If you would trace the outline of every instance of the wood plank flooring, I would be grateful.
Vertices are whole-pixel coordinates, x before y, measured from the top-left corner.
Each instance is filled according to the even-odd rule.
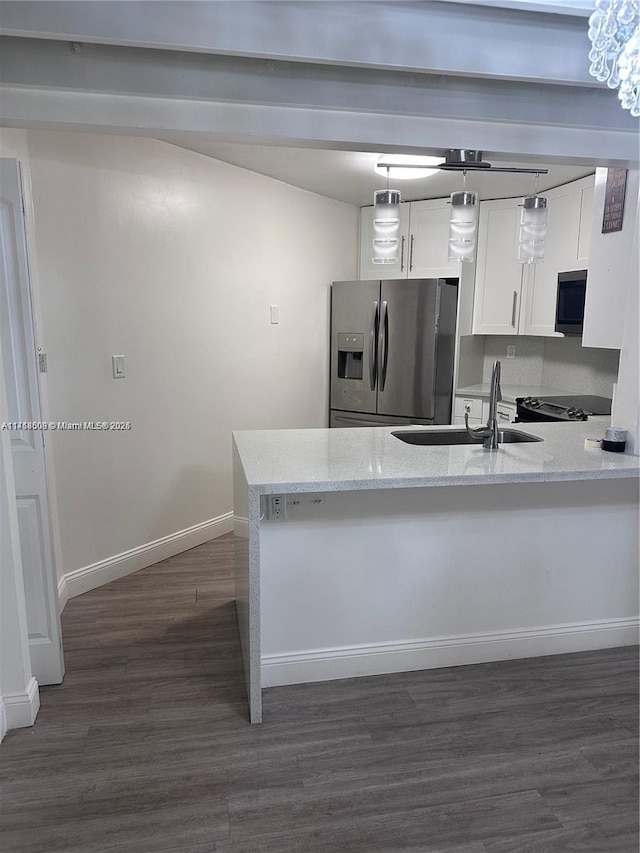
[[[67,673],[63,685],[41,689],[41,710],[34,728],[10,732],[0,746],[0,849],[5,853],[157,853],[539,853],[638,853],[638,655],[636,647],[491,664],[274,688],[265,692],[263,726],[249,726],[233,600],[233,536],[226,536],[70,601],[62,617]]]

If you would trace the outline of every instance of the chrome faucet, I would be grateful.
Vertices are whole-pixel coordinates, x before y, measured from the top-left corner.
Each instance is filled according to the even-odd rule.
[[[478,440],[483,440],[483,447],[488,450],[497,450],[499,445],[499,436],[497,416],[497,403],[502,400],[500,385],[501,363],[496,360],[493,365],[491,384],[488,421],[485,427],[471,428],[468,421],[468,413],[465,411],[465,426],[468,433],[474,438]]]

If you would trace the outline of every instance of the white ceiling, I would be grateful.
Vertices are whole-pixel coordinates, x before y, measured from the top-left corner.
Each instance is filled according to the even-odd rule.
[[[382,152],[363,152],[241,144],[200,140],[196,142],[178,133],[168,133],[161,136],[162,140],[267,176],[291,185],[353,205],[360,206],[372,204],[374,191],[383,187],[386,182],[374,173],[373,165]],[[531,194],[535,186],[535,176],[498,173],[489,174],[475,171],[467,174],[466,188],[478,192],[480,199],[511,197]],[[426,179],[390,182],[392,186],[400,190],[404,201],[444,197],[462,188],[463,177],[460,173],[441,171]],[[549,169],[549,174],[540,176],[538,189],[543,190],[577,179],[595,171],[593,166],[536,162],[528,163],[499,160],[485,154],[484,159],[496,166],[542,167]],[[418,153],[441,154],[445,152],[426,149]]]

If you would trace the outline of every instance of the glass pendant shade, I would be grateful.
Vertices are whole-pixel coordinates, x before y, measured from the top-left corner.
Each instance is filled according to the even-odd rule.
[[[451,212],[449,236],[448,260],[452,262],[469,262],[474,261],[476,240],[476,227],[478,211],[477,200],[477,193],[461,191],[452,193],[450,198],[451,206]]]
[[[547,227],[547,199],[539,196],[523,197],[523,204],[521,212],[518,249],[518,262],[523,263],[541,262],[544,258]]]
[[[387,190],[375,191],[374,198],[373,243],[373,252],[372,263],[377,264],[394,264],[398,262],[398,256],[400,221],[400,211],[401,195],[399,190]]]

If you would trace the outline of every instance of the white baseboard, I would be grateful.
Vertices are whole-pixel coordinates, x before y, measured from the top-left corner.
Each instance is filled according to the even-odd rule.
[[[2,741],[8,730],[4,700],[0,694],[0,742]]]
[[[399,642],[317,650],[292,654],[262,655],[261,674],[262,687],[266,687],[388,673],[447,667],[504,660],[591,650],[637,644],[640,618],[625,618],[576,624],[549,626],[516,631],[432,638],[408,642]]]
[[[36,679],[32,677],[28,683],[25,692],[16,694],[5,694],[2,698],[4,709],[6,726],[7,730],[31,726],[35,721],[40,706],[40,702],[38,686]]]
[[[77,596],[165,559],[176,555],[232,531],[233,527],[233,513],[228,513],[206,521],[159,539],[65,574],[59,581],[58,590],[61,611],[69,598]]]
[[[239,516],[233,516],[233,529],[234,535],[245,539],[249,537],[249,523],[248,518]]]
[[[69,595],[67,583],[66,576],[64,576],[58,580],[58,601],[59,613],[62,613],[66,605],[69,598]]]

